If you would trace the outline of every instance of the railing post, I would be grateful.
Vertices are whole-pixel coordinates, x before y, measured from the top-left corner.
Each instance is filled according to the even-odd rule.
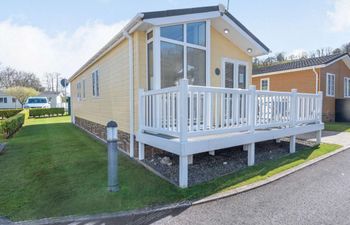
[[[298,102],[297,89],[292,89],[291,102],[291,122],[290,126],[294,128],[297,122],[298,114]],[[296,147],[296,136],[294,135],[290,137],[290,153],[295,153]]]
[[[323,92],[321,91],[318,92],[319,98],[319,103],[318,105],[319,109],[318,107],[319,113],[318,112],[319,116],[318,114],[319,118],[319,123],[322,123],[323,109]]]
[[[256,115],[256,86],[254,85],[250,85],[249,89],[250,91],[250,98],[249,107],[249,116],[250,132],[254,132],[255,131]]]
[[[290,127],[294,127],[296,125],[297,121],[298,108],[297,95],[297,89],[292,89],[291,92],[291,106],[290,110],[291,120]]]
[[[144,122],[145,116],[145,108],[144,91],[145,90],[141,89],[139,91],[139,103],[138,108],[139,106],[139,113],[138,130],[138,156],[139,160],[143,160],[144,158],[144,144],[140,142],[140,136],[142,135],[145,124],[145,120]]]
[[[184,188],[188,186],[188,158],[186,150],[188,135],[188,80],[186,79],[181,79],[179,85],[179,94],[180,98],[179,111],[180,127],[179,131],[180,131],[179,137],[181,146],[179,158],[179,186],[183,188]]]

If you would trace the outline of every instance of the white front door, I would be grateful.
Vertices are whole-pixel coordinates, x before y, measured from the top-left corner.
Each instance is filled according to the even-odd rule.
[[[223,58],[222,69],[222,87],[229,88],[236,88],[245,89],[248,87],[247,68],[247,63],[245,62],[229,59],[225,58],[224,60]]]

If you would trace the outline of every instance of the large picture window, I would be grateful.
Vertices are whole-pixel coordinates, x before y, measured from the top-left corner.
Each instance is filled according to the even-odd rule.
[[[175,25],[160,27],[159,41],[160,55],[160,87],[164,88],[178,85],[179,79],[186,78],[189,80],[189,84],[205,86],[206,84],[206,66],[207,52],[206,22],[194,22],[196,23],[191,23]],[[154,56],[155,48],[147,46],[148,62],[148,81],[153,83],[153,67],[152,69],[153,62],[149,57]],[[153,44],[157,37],[153,37]]]

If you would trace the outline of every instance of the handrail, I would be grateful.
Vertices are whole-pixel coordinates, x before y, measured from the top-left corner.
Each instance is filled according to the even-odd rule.
[[[263,129],[287,126],[294,126],[306,123],[320,123],[322,118],[322,93],[315,94],[303,93],[297,93],[296,89],[291,92],[281,92],[259,91],[252,87],[249,89],[237,89],[188,85],[188,81],[181,80],[178,86],[166,88],[158,90],[140,91],[139,95],[140,101],[139,105],[141,108],[139,111],[140,130],[165,134],[187,139],[188,137],[223,133],[239,131],[244,131],[253,132],[257,129]]]

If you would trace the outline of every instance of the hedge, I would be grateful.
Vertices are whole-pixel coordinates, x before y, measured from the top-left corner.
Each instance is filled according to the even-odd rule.
[[[33,109],[30,109],[29,112],[29,116],[32,117],[36,117],[49,116],[49,117],[53,116],[64,115],[65,111],[64,108],[37,108]]]
[[[23,110],[23,111],[13,116],[2,121],[1,122],[1,129],[3,133],[4,138],[8,138],[10,137],[20,129],[24,123],[26,118],[28,118],[28,114],[27,110]]]
[[[23,110],[21,109],[7,109],[3,110],[0,110],[0,118],[3,119],[9,118],[17,114]]]

